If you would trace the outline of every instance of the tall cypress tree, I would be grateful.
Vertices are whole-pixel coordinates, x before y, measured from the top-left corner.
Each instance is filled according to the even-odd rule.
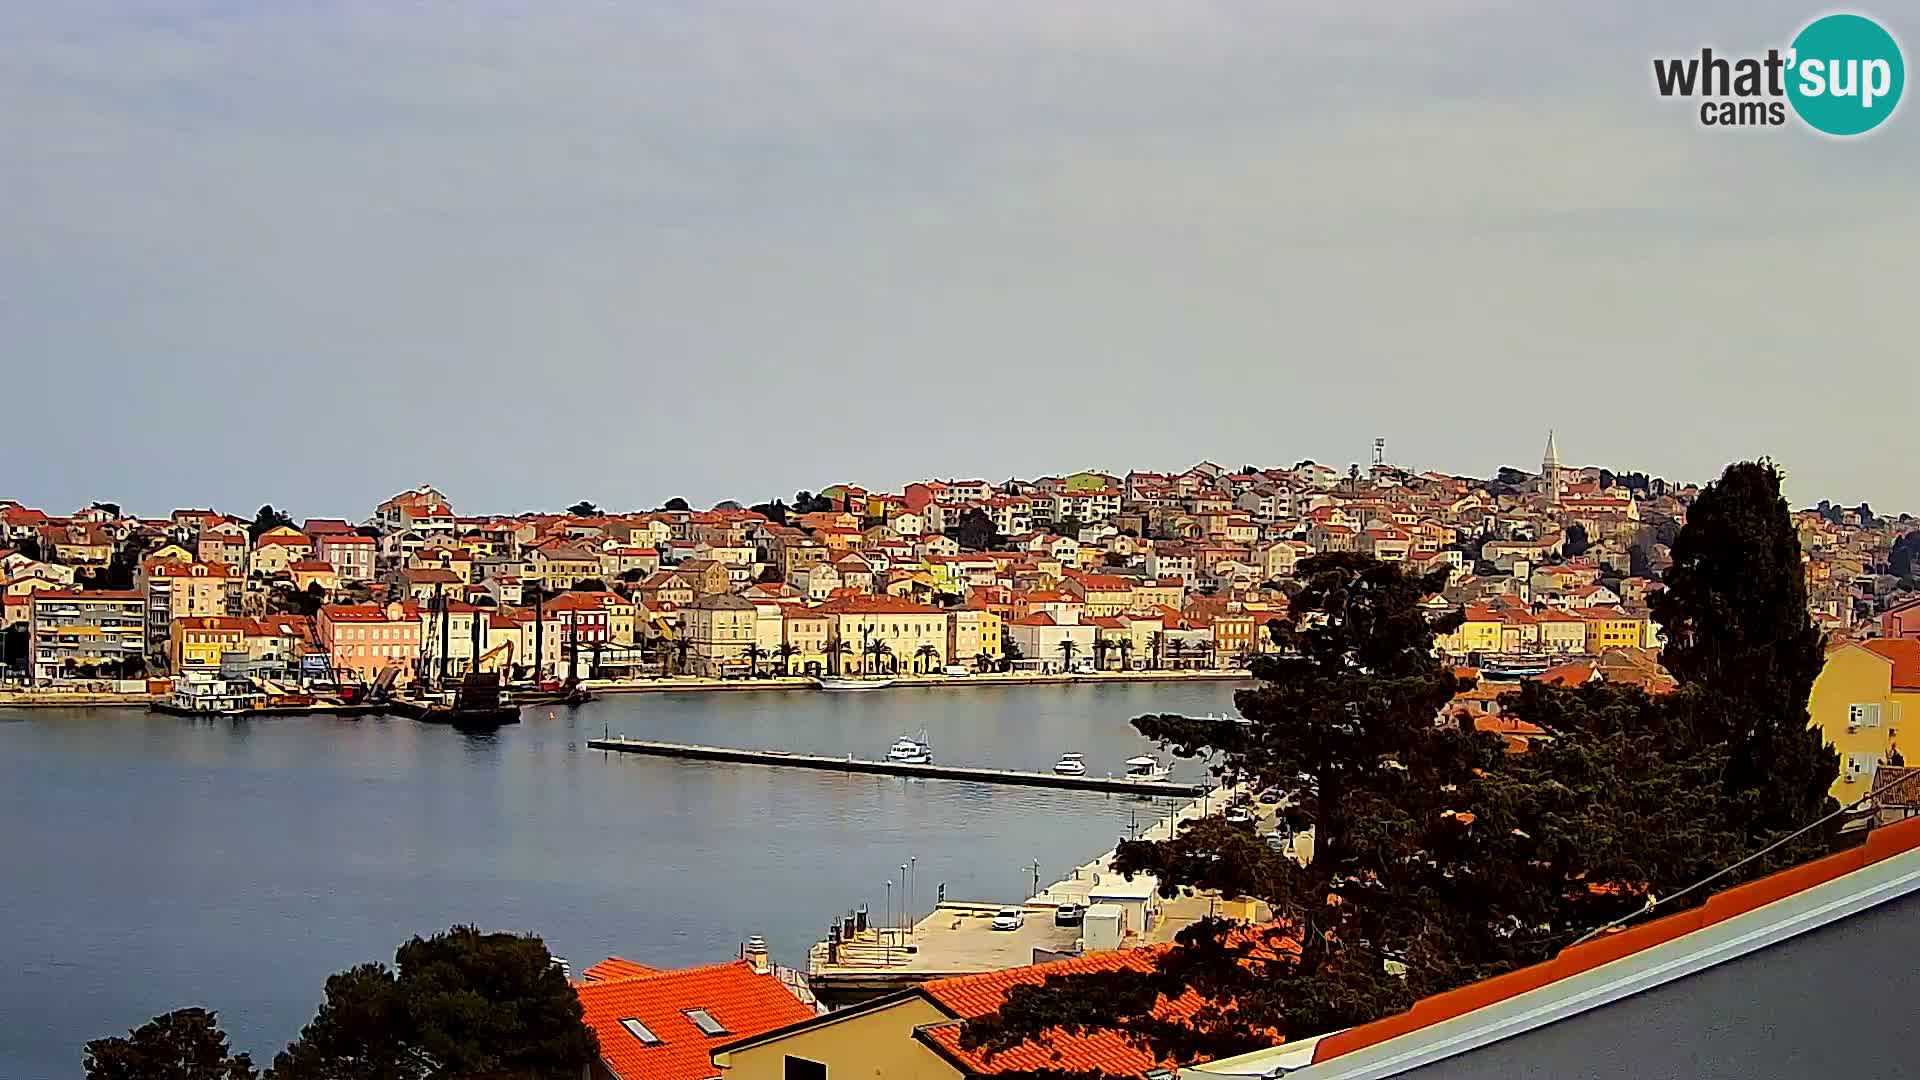
[[[1687,716],[1700,740],[1726,742],[1726,762],[1722,778],[1729,813],[1753,842],[1809,824],[1835,807],[1827,792],[1838,774],[1838,755],[1811,724],[1807,706],[1811,688],[1824,663],[1823,637],[1809,615],[1803,558],[1775,465],[1766,460],[1734,463],[1694,501],[1675,540],[1664,589],[1652,598],[1652,609],[1667,638],[1661,661],[1682,687],[1674,706]]]

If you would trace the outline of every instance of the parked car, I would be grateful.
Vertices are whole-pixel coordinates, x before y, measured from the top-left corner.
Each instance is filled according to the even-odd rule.
[[[1251,824],[1253,819],[1251,811],[1247,807],[1235,805],[1228,808],[1224,815],[1224,819],[1227,823],[1236,825]]]
[[[1273,805],[1281,802],[1283,794],[1279,786],[1270,786],[1263,789],[1258,796],[1258,801],[1263,804]]]
[[[1057,906],[1054,917],[1054,924],[1058,927],[1077,927],[1082,925],[1084,918],[1084,910],[1079,904],[1068,902]]]
[[[992,919],[991,929],[997,931],[1013,931],[1021,929],[1024,923],[1024,913],[1020,908],[1007,907],[999,910]]]
[[[942,674],[949,677],[968,677],[973,674],[973,670],[967,667],[960,665],[945,665],[942,670]]]
[[[1266,834],[1264,838],[1269,847],[1278,852],[1285,853],[1291,845],[1294,836],[1283,828],[1273,830]]]

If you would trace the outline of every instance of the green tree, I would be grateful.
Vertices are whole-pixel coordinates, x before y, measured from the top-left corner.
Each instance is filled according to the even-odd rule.
[[[788,512],[788,507],[784,501],[776,499],[772,501],[754,505],[750,509],[754,512],[777,524],[786,524]]]
[[[1590,546],[1590,540],[1584,524],[1578,522],[1573,522],[1566,527],[1563,545],[1563,553],[1569,557],[1578,557],[1586,554]]]
[[[568,515],[583,517],[597,516],[600,512],[598,506],[590,501],[582,500],[565,508]]]
[[[930,644],[923,644],[915,650],[915,658],[920,661],[920,671],[928,673],[935,671],[939,667],[940,653],[938,648]]]
[[[1915,579],[1915,565],[1916,557],[1920,557],[1920,530],[1913,530],[1901,534],[1893,543],[1889,556],[1889,572],[1909,583]]]
[[[1073,667],[1073,658],[1078,649],[1077,643],[1068,638],[1062,640],[1057,646],[1062,658],[1062,671],[1069,670]]]
[[[1811,686],[1824,664],[1824,639],[1809,615],[1801,551],[1788,507],[1780,492],[1780,471],[1769,461],[1731,464],[1692,504],[1672,546],[1673,562],[1664,576],[1665,587],[1651,598],[1652,612],[1668,639],[1660,661],[1681,685],[1676,704],[1704,741],[1726,741],[1727,755],[1723,784],[1732,812],[1754,841],[1808,824],[1835,807],[1827,792],[1838,773],[1838,755],[1811,723],[1807,708]]]
[[[691,508],[684,498],[676,497],[670,499],[664,504],[663,509],[669,511],[687,511]]]
[[[108,1037],[86,1043],[83,1071],[87,1080],[252,1080],[257,1074],[248,1054],[231,1054],[226,1036],[217,1023],[217,1013],[200,1008],[184,1008],[158,1016],[123,1037]]]
[[[794,656],[798,655],[800,650],[790,642],[783,641],[773,652],[781,666],[782,675],[792,676],[792,661]]]
[[[1459,614],[1431,621],[1421,602],[1444,585],[1445,571],[1422,578],[1355,552],[1317,556],[1300,564],[1302,588],[1272,632],[1279,651],[1253,660],[1259,685],[1235,695],[1246,725],[1178,715],[1142,716],[1133,725],[1178,756],[1215,762],[1214,772],[1293,788],[1294,801],[1283,813],[1292,829],[1313,828],[1313,853],[1304,866],[1275,851],[1249,828],[1214,817],[1189,824],[1171,841],[1122,841],[1114,863],[1122,874],[1151,873],[1167,898],[1195,888],[1266,901],[1279,921],[1259,930],[1212,917],[1183,930],[1153,971],[1077,976],[1015,991],[998,1017],[969,1023],[962,1042],[991,1050],[1013,1045],[1053,1028],[1112,1028],[1177,1059],[1230,1054],[1272,1042],[1267,1028],[1297,1038],[1361,1022],[1401,1009],[1414,998],[1498,968],[1508,954],[1500,934],[1538,914],[1509,900],[1517,867],[1499,863],[1459,811],[1476,811],[1488,790],[1486,776],[1504,754],[1499,739],[1464,726],[1436,726],[1435,717],[1465,683],[1434,656],[1434,637],[1459,625]],[[1171,1025],[1151,1016],[1155,1000],[1197,987],[1233,1008],[1202,1011],[1191,1023]]]
[[[250,540],[256,541],[266,532],[279,527],[292,527],[293,523],[289,515],[274,508],[271,504],[261,506],[248,530]]]
[[[979,551],[995,550],[1005,541],[997,530],[991,517],[977,506],[968,510],[957,523],[947,529],[946,533],[964,548]]]
[[[268,1075],[273,1080],[411,1080],[433,1076],[479,1077],[517,1080],[577,1075],[597,1057],[597,1039],[583,1023],[580,1001],[539,938],[458,926],[427,939],[417,937],[398,948],[394,970],[378,964],[363,965],[329,978],[322,1007],[295,1042],[277,1057]]]

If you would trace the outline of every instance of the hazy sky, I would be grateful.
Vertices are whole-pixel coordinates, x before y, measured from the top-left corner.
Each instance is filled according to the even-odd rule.
[[[59,512],[108,497],[148,515],[186,504],[362,517],[385,494],[431,480],[467,512],[770,497],[846,479],[890,487],[923,475],[1028,476],[1071,469],[1363,460],[1376,434],[1400,463],[1481,474],[1536,463],[1550,425],[1567,460],[1704,480],[1734,457],[1770,454],[1789,469],[1790,495],[1920,511],[1913,441],[1920,122],[1914,101],[1868,139],[1830,142],[1798,127],[1707,130],[1690,105],[1653,94],[1650,58],[1784,45],[1819,5],[1437,0],[789,0],[781,3],[530,0],[15,0],[0,10],[0,493]],[[1904,2],[1860,9],[1886,18],[1916,65],[1920,12]]]

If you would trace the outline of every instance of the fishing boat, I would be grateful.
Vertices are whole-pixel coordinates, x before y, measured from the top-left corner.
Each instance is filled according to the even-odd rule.
[[[1170,777],[1171,768],[1152,756],[1143,755],[1128,759],[1125,763],[1126,767],[1125,779],[1138,782],[1164,782]]]
[[[1082,753],[1070,752],[1062,755],[1052,768],[1055,774],[1067,776],[1083,776],[1087,772]]]
[[[820,690],[836,692],[856,692],[882,689],[893,685],[894,680],[886,678],[876,678],[872,679],[858,678],[818,677],[814,681]]]
[[[927,733],[923,728],[917,738],[903,735],[894,742],[885,759],[890,762],[904,764],[930,764],[932,760],[932,752]]]

